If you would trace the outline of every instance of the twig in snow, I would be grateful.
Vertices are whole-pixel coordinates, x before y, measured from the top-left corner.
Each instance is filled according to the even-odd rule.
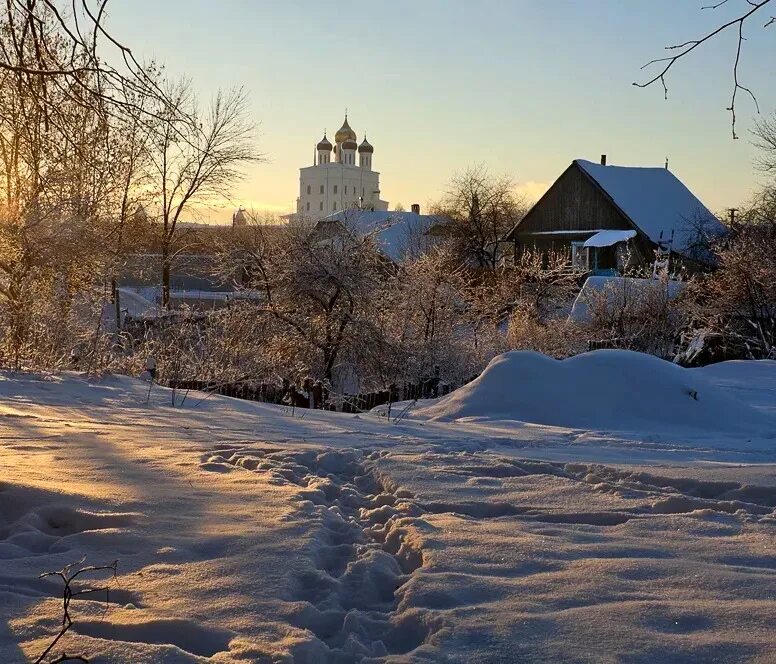
[[[63,615],[61,629],[41,655],[36,659],[34,664],[57,664],[61,662],[73,661],[88,662],[89,660],[81,655],[69,656],[64,653],[47,663],[45,659],[73,624],[73,619],[70,613],[70,603],[72,598],[96,592],[106,592],[106,612],[109,599],[109,585],[99,587],[74,590],[72,584],[81,575],[104,571],[112,571],[112,579],[116,578],[118,560],[109,565],[79,567],[85,559],[76,563],[68,565],[59,571],[46,572],[40,575],[41,579],[53,576],[59,577],[64,582],[63,593]]]

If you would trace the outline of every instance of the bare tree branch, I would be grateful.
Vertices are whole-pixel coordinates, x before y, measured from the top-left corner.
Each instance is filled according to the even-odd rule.
[[[744,25],[754,14],[773,1],[771,0],[747,0],[749,8],[746,12],[730,20],[719,25],[713,30],[701,37],[665,47],[669,51],[679,51],[672,55],[651,60],[641,67],[642,70],[649,68],[654,64],[663,64],[662,69],[651,78],[643,82],[633,82],[634,87],[647,88],[659,82],[664,90],[664,98],[668,98],[667,74],[676,63],[704,44],[712,40],[730,28],[737,27],[738,36],[733,68],[733,89],[731,103],[727,109],[731,114],[732,135],[734,139],[738,138],[736,131],[736,108],[737,94],[740,89],[750,95],[759,113],[759,108],[756,97],[750,89],[740,84],[739,79],[739,68],[742,46],[745,39],[743,31]],[[728,0],[720,0],[713,4],[701,8],[714,10],[728,3]],[[767,27],[776,21],[776,17],[772,17],[763,26]]]

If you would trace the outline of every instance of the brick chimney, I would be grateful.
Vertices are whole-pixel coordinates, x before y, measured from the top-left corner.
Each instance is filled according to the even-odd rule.
[[[606,154],[602,154],[601,157],[601,162],[600,160],[601,165],[605,166],[607,163],[607,156]]]
[[[416,214],[420,214],[420,204],[414,202],[411,206],[411,212]]]

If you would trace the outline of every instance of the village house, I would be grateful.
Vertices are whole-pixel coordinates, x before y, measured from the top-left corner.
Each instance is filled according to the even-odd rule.
[[[514,244],[515,255],[522,251],[566,251],[575,266],[594,275],[619,275],[629,269],[659,266],[675,270],[682,267],[692,270],[702,269],[709,263],[708,241],[726,232],[724,226],[668,168],[627,167],[607,165],[603,154],[600,164],[580,159],[574,160],[549,189],[505,237]]]
[[[419,204],[413,204],[410,211],[380,211],[352,208],[329,215],[316,222],[312,232],[314,241],[324,242],[343,237],[347,233],[360,237],[371,236],[381,254],[394,263],[398,263],[407,258],[416,257],[424,253],[437,242],[438,238],[429,235],[428,231],[440,221],[439,216],[421,214]]]

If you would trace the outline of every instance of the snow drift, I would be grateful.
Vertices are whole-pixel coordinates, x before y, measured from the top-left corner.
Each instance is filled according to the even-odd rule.
[[[599,350],[560,361],[531,351],[510,352],[495,358],[478,378],[447,396],[417,410],[416,414],[440,421],[464,419],[514,420],[560,427],[619,430],[647,430],[651,431],[698,430],[771,435],[776,419],[738,400],[707,380],[698,371],[685,369],[650,355],[621,350]]]

